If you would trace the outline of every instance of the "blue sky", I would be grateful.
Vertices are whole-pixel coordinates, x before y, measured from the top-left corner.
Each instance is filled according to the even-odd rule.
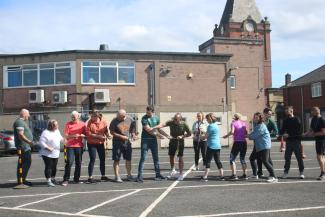
[[[198,45],[211,38],[214,24],[219,24],[226,0],[49,0],[45,1],[39,0],[0,0],[0,53],[23,53],[79,49],[98,49],[99,44],[108,43],[111,50],[122,50],[192,52],[198,52]],[[284,5],[283,0],[255,0],[263,17],[268,16],[272,30],[271,36],[272,44],[273,86],[278,87],[284,84],[284,75],[289,72],[294,80],[295,79],[319,67],[325,63],[325,31],[324,16],[325,1],[317,0],[288,0]]]

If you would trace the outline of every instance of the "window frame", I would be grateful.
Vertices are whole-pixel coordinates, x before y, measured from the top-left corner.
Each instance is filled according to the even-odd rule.
[[[313,98],[317,98],[322,96],[322,82],[315,82],[317,83],[312,83],[311,86],[311,97]],[[318,90],[317,91],[317,92],[314,91]]]
[[[236,80],[236,76],[234,75],[230,75],[229,78],[229,85],[230,89],[236,89],[236,82],[237,84]],[[233,80],[234,85],[233,86],[231,81]]]
[[[27,64],[11,65],[7,65],[3,66],[3,88],[6,89],[25,88],[42,87],[63,86],[69,85],[76,84],[76,62],[74,61],[66,61],[62,62],[53,62],[35,63]],[[9,73],[8,68],[12,68],[13,67],[20,67],[21,73],[22,73],[21,78],[22,81],[20,86],[9,86]],[[70,68],[70,83],[58,84],[56,82],[56,69],[60,69],[61,68]],[[44,85],[40,84],[41,80],[40,81],[41,70],[45,70],[46,69],[54,69],[54,83],[52,84],[48,84]],[[24,71],[30,71],[32,70],[37,70],[37,80],[36,85],[26,86],[24,84]],[[53,64],[55,68],[43,68],[41,69],[40,65],[44,65],[45,64]],[[34,69],[24,69],[24,66],[32,66],[30,65],[34,65],[38,66]],[[58,66],[57,68],[57,64],[68,64],[71,66]]]
[[[136,61],[132,60],[113,60],[105,59],[97,60],[99,59],[94,60],[84,59],[85,60],[81,60],[80,67],[81,65],[81,74],[80,78],[81,81],[81,85],[102,85],[121,86],[135,86],[136,84]],[[101,80],[101,68],[116,68],[116,83],[102,83]],[[99,68],[98,73],[98,78],[99,82],[97,83],[88,83],[83,81],[84,73],[84,67],[91,68]],[[132,83],[119,83],[119,69],[121,68],[125,68],[134,69],[134,82]],[[84,62],[97,62],[100,63],[96,66],[84,66]],[[119,66],[120,63],[131,63],[134,65],[132,66]],[[107,65],[101,63],[105,63],[106,62],[111,62],[116,64],[108,65]]]

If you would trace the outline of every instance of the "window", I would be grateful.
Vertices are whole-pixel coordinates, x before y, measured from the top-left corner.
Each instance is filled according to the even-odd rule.
[[[230,75],[232,76],[229,76],[229,84],[231,89],[235,89],[236,87],[236,77],[234,75]]]
[[[322,91],[321,82],[319,82],[312,84],[311,87],[312,96],[313,98],[322,96]]]
[[[72,62],[64,62],[60,63],[50,63],[32,64],[17,66],[4,66],[5,71],[4,82],[4,87],[11,87],[9,88],[18,87],[26,87],[39,86],[63,84],[71,84],[74,79],[74,67]]]
[[[83,61],[82,64],[82,83],[85,84],[127,84],[127,85],[131,84],[135,84],[135,66],[134,62],[130,61]]]
[[[16,67],[9,67],[7,68],[8,78],[8,85],[6,86],[11,87],[22,86],[22,70],[20,66]]]

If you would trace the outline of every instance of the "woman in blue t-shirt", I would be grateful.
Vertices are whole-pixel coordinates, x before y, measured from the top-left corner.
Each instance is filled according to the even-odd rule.
[[[221,147],[219,135],[219,128],[216,122],[216,118],[214,114],[210,113],[206,115],[206,120],[208,121],[209,125],[207,129],[206,137],[207,139],[207,144],[206,165],[205,173],[204,174],[201,178],[202,181],[208,181],[207,177],[210,169],[210,164],[213,156],[216,163],[220,173],[220,180],[224,180],[224,173],[222,164],[220,160],[220,153]]]
[[[275,176],[273,167],[269,160],[270,156],[271,144],[271,139],[270,134],[265,124],[264,123],[264,119],[261,113],[258,112],[254,114],[254,122],[255,124],[253,130],[248,136],[250,140],[254,140],[257,156],[262,162],[267,169],[270,174],[269,178],[267,181],[271,183],[276,182],[278,181],[276,177]]]

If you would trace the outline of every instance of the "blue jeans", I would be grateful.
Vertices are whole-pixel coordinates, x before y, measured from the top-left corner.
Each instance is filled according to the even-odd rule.
[[[141,141],[141,156],[138,168],[138,177],[142,177],[145,159],[148,151],[150,149],[152,154],[156,176],[160,176],[159,158],[158,155],[158,148],[157,139],[155,138],[143,138]]]
[[[67,150],[67,161],[65,166],[65,170],[64,174],[63,181],[69,181],[70,177],[71,168],[75,159],[76,162],[75,163],[74,180],[76,182],[78,182],[80,177],[81,168],[82,156],[83,152],[83,148],[73,148],[68,147]]]
[[[89,144],[88,142],[87,147],[88,145],[88,151],[90,160],[88,166],[88,173],[89,177],[91,177],[93,173],[94,165],[96,157],[96,149],[100,160],[100,171],[102,176],[105,176],[105,151],[104,144]]]

